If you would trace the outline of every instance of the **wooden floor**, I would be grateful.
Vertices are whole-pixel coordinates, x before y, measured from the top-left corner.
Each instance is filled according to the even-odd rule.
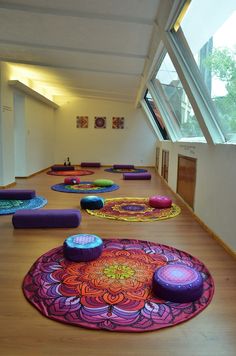
[[[152,356],[179,356],[205,356],[236,355],[236,264],[234,259],[204,231],[189,211],[168,188],[157,175],[154,170],[150,170],[153,177],[151,181],[123,181],[121,175],[104,172],[104,168],[97,168],[93,176],[86,176],[81,180],[93,180],[97,178],[110,178],[120,185],[120,189],[103,195],[105,197],[131,196],[142,197],[147,197],[153,194],[168,194],[182,209],[182,213],[175,218],[151,223],[116,221],[93,217],[82,211],[82,223],[77,229],[25,229],[14,230],[11,223],[12,215],[0,216],[0,278],[1,282],[0,315],[1,320],[0,345],[0,356],[29,356],[48,356],[72,355],[87,356]],[[166,244],[188,252],[201,260],[209,269],[214,279],[216,288],[215,294],[211,303],[204,311],[191,320],[176,326],[158,331],[139,333],[123,333],[103,331],[96,331],[63,324],[49,319],[43,316],[24,298],[21,288],[23,278],[33,263],[40,255],[53,248],[62,244],[67,236],[82,232],[96,234],[104,238],[137,238]],[[35,189],[38,195],[42,195],[48,199],[47,208],[78,208],[80,204],[81,194],[68,194],[52,191],[49,186],[63,181],[60,177],[50,176],[44,172],[27,179],[18,179],[15,188]]]

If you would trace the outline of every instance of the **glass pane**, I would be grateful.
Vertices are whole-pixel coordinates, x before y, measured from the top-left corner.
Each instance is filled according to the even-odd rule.
[[[191,105],[181,83],[181,82],[175,69],[168,54],[167,53],[157,73],[154,84],[161,90],[163,94],[167,104],[170,106],[173,116],[174,117],[183,137],[203,137],[203,135]]]
[[[160,112],[156,105],[155,104],[153,99],[148,89],[145,95],[145,100],[154,119],[154,120],[158,127],[164,139],[168,139],[168,135],[166,130],[165,125]]]
[[[226,140],[232,142],[236,142],[236,41],[235,37],[236,29],[236,0],[229,0],[223,4],[224,6],[217,6],[214,0],[192,0],[190,7],[181,25],[182,29],[189,44],[213,102],[217,110],[219,118],[219,123]],[[199,19],[201,19],[201,25],[204,31],[199,31]]]

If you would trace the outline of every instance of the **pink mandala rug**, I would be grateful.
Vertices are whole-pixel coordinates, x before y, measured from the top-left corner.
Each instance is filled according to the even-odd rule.
[[[175,325],[188,320],[200,313],[211,301],[214,291],[214,285],[213,280],[209,272],[202,262],[187,253],[168,246],[146,241],[122,239],[103,239],[104,246],[102,254],[98,259],[88,262],[72,262],[64,258],[62,246],[53,249],[41,256],[34,264],[25,277],[23,283],[23,291],[26,298],[31,303],[44,315],[54,320],[73,325],[94,329],[103,329],[111,331],[141,332],[155,330]],[[154,272],[158,267],[178,263],[195,269],[201,274],[203,281],[203,291],[201,297],[194,302],[178,303],[157,298],[152,291],[152,278]]]

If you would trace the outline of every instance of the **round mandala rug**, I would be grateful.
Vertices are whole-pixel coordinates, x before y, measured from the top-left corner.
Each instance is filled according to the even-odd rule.
[[[93,182],[79,182],[81,183],[77,184],[70,185],[62,183],[58,184],[52,186],[51,189],[56,191],[68,193],[80,193],[84,194],[91,193],[97,194],[95,193],[103,193],[113,191],[119,189],[119,185],[113,184],[112,186],[106,187],[100,187],[93,184]]]
[[[41,313],[49,318],[66,323],[93,329],[103,329],[111,331],[144,332],[172,326],[188,320],[201,312],[211,301],[214,291],[214,282],[209,272],[202,262],[187,253],[168,246],[146,241],[122,239],[108,239],[103,241],[104,247],[101,256],[96,260],[88,262],[72,262],[64,258],[62,246],[49,251],[40,257],[33,265],[25,277],[23,283],[23,292],[28,301],[34,305]],[[203,281],[203,292],[200,298],[193,302],[185,303],[176,303],[157,298],[152,292],[152,279],[154,271],[159,267],[174,263],[180,263],[195,269],[201,274]]]
[[[159,209],[151,207],[148,202],[149,202],[149,198],[127,198],[123,197],[119,198],[106,199],[103,208],[96,210],[87,210],[88,214],[94,215],[98,217],[112,219],[128,221],[139,222],[151,222],[165,219],[172,218],[180,214],[181,210],[176,204],[172,204],[170,208],[163,209]]]
[[[129,169],[125,168],[121,169],[120,169],[109,168],[105,169],[105,171],[113,173],[143,173],[148,171],[145,169],[138,169],[132,168],[134,169]]]
[[[89,170],[72,170],[70,171],[48,171],[47,173],[48,175],[63,176],[81,176],[94,174],[94,172]]]
[[[0,200],[0,215],[6,215],[15,213],[17,210],[28,209],[38,209],[46,205],[47,201],[44,197],[38,196],[28,200]]]

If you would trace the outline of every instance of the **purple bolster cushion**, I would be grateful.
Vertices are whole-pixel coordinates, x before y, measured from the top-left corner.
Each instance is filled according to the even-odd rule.
[[[76,227],[80,225],[81,219],[81,215],[80,210],[74,209],[39,209],[33,210],[27,209],[18,210],[12,217],[12,221],[14,228],[63,228]]]
[[[36,195],[35,190],[10,190],[6,189],[0,191],[0,199],[11,200],[28,200],[34,198]]]
[[[150,180],[151,178],[151,174],[149,173],[124,173],[123,175],[123,179],[126,180]]]
[[[101,163],[99,162],[81,162],[80,166],[83,167],[100,167],[101,165]]]
[[[122,164],[114,164],[113,167],[113,169],[134,169],[134,165]]]
[[[70,171],[75,170],[75,167],[73,166],[55,165],[54,164],[51,168],[52,171]]]

